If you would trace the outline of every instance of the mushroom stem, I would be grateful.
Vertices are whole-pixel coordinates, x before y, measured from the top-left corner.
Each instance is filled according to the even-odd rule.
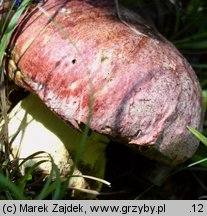
[[[72,158],[74,158],[77,152],[83,135],[76,130],[69,127],[60,119],[55,115],[34,95],[31,94],[17,104],[8,115],[9,122],[8,126],[9,132],[9,141],[11,145],[12,158],[18,160],[20,164],[24,159],[37,152],[43,152],[35,157],[28,160],[22,165],[21,170],[22,174],[24,175],[25,170],[38,162],[44,160],[49,161],[43,163],[38,166],[38,170],[42,172],[46,175],[50,173],[52,166],[49,155],[52,157],[54,162],[58,167],[62,176],[68,175],[73,164]],[[79,169],[75,168],[73,175],[79,175],[79,177],[71,177],[70,183],[69,187],[80,188],[88,188],[87,178],[81,177],[82,174],[94,176],[98,178],[104,178],[105,166],[105,157],[104,152],[108,142],[106,138],[93,133],[86,141],[86,148],[83,155],[80,160]],[[91,188],[100,191],[102,183],[97,182],[96,186],[91,185]]]

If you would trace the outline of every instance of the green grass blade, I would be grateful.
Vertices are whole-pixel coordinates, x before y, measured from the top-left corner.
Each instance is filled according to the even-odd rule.
[[[54,162],[52,158],[52,165],[55,175],[55,187],[56,185],[55,189],[52,199],[54,200],[62,198],[60,196],[62,195],[61,190],[61,181],[59,168],[57,166]]]
[[[42,189],[38,195],[38,196],[35,197],[35,200],[43,200],[46,196],[47,198],[48,193],[47,195],[47,192],[52,181],[53,170],[51,170],[50,174],[45,183],[43,187],[42,188]]]
[[[13,1],[13,2],[4,20],[3,19],[3,24],[0,30],[0,37],[3,36],[3,31],[4,33],[7,24],[10,16],[11,16],[15,3],[15,1]]]
[[[3,56],[8,43],[14,30],[15,30],[17,22],[21,15],[24,11],[27,5],[29,4],[30,0],[24,0],[20,6],[17,10],[15,14],[13,15],[5,32],[0,42],[0,63],[2,62]]]
[[[177,48],[182,49],[180,48],[184,49],[182,48],[193,49],[199,49],[197,50],[203,49],[207,49],[207,42],[206,40],[204,41],[196,42],[192,42],[180,44],[175,44]]]
[[[54,162],[53,158],[50,156],[52,167],[50,174],[44,186],[39,194],[35,199],[40,200],[42,200],[47,197],[50,193],[54,193],[52,197],[53,200],[60,199],[61,191],[61,180],[59,168],[57,166]],[[55,182],[51,184],[53,176],[55,177],[55,181]],[[54,175],[55,172],[55,176]]]
[[[194,167],[192,166],[198,165],[207,161],[207,158],[204,158],[200,160],[192,163],[187,166],[187,168]]]
[[[22,193],[20,189],[12,182],[11,181],[11,180],[7,178],[2,174],[0,172],[0,185],[6,188],[11,191],[16,199],[20,199],[22,200],[27,198],[22,194]]]
[[[203,33],[199,33],[189,37],[182,39],[173,41],[173,42],[176,46],[180,44],[188,43],[192,43],[197,41],[200,40],[204,40],[207,36],[207,32],[201,32]]]
[[[191,63],[192,67],[196,68],[207,69],[207,64],[192,64]]]
[[[42,200],[46,198],[52,193],[55,191],[56,187],[56,182],[54,182],[48,185],[50,186],[46,189],[48,190],[43,191],[45,192],[41,194],[43,195],[40,197]]]
[[[18,170],[19,170],[21,166],[29,160],[31,160],[38,156],[38,155],[43,154],[48,154],[44,151],[40,151],[36,152],[23,159],[21,163],[17,165],[16,166],[12,171],[10,174],[10,177],[13,177]]]
[[[180,15],[181,17],[180,10],[178,4],[179,3],[175,3],[174,8],[175,6],[175,21],[174,30],[174,34],[176,34],[177,33],[180,26]]]
[[[204,114],[206,112],[207,108],[207,90],[203,90],[202,93],[204,104]]]
[[[197,163],[201,165],[202,166],[207,168],[207,158],[206,157],[207,155],[201,155],[196,153],[196,154],[193,155],[191,159],[193,165],[195,162],[197,165]],[[190,164],[187,166],[191,167],[192,165]]]
[[[191,127],[188,127],[188,128],[192,134],[194,134],[207,148],[207,138],[195,129]]]
[[[40,151],[36,152],[30,155],[24,159],[22,161],[19,165],[19,167],[23,165],[23,164],[29,160],[33,159],[37,156],[41,154],[47,154],[47,152],[43,151]],[[40,157],[42,157],[41,155]]]
[[[32,166],[31,166],[23,177],[23,179],[22,177],[18,185],[19,188],[22,193],[24,192],[25,188],[26,185],[29,177],[32,173],[39,165],[43,163],[48,162],[48,160],[44,160],[37,162]]]

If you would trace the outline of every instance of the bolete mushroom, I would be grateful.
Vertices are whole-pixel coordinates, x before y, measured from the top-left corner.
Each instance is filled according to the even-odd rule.
[[[77,131],[72,128],[68,127],[68,125],[50,111],[38,97],[32,94],[31,94],[19,102],[8,114],[8,120],[9,140],[11,151],[11,157],[21,165],[20,170],[23,175],[26,173],[28,168],[33,166],[38,163],[39,164],[36,170],[46,176],[51,173],[52,167],[51,157],[59,169],[61,177],[67,176],[74,164],[73,159],[77,153],[83,136]],[[86,149],[80,160],[80,166],[75,168],[74,172],[73,172],[69,182],[69,187],[78,190],[87,189],[99,191],[101,188],[102,184],[97,181],[90,182],[83,176],[86,175],[94,176],[97,178],[104,178],[105,166],[105,157],[104,153],[107,140],[105,137],[92,133],[90,137],[86,141]],[[77,191],[74,195],[79,197]],[[79,196],[83,198],[83,194]]]
[[[202,131],[203,109],[201,91],[199,83],[193,70],[186,60],[170,42],[149,26],[139,16],[125,8],[121,7],[117,10],[113,1],[74,0],[70,1],[58,0],[48,0],[43,6],[33,9],[22,17],[9,45],[11,56],[9,63],[8,74],[18,85],[38,95],[50,109],[75,128],[81,131],[81,125],[88,123],[89,116],[89,125],[92,130],[119,142],[129,144],[135,148],[140,150],[150,157],[172,164],[178,164],[191,157],[198,147],[199,141],[188,131],[187,125]]]

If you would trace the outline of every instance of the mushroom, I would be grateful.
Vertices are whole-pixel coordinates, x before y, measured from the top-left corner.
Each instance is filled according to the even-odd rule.
[[[80,133],[69,127],[64,122],[51,112],[37,96],[30,94],[16,105],[8,115],[8,120],[9,140],[12,160],[17,160],[20,165],[23,160],[25,161],[20,168],[21,173],[24,174],[28,168],[41,161],[46,161],[37,167],[37,171],[41,172],[45,177],[52,171],[52,163],[50,157],[52,157],[59,170],[62,177],[66,176],[71,171],[71,167],[75,164],[72,159],[78,151],[79,144],[81,143],[82,137]],[[69,187],[77,190],[86,189],[91,189],[99,191],[101,188],[101,184],[97,181],[95,184],[87,181],[84,177],[84,175],[94,176],[103,179],[105,170],[105,157],[104,153],[107,140],[105,137],[98,136],[95,134],[91,134],[89,138],[87,139],[85,153],[80,161],[81,167],[75,168],[69,182]],[[80,194],[76,192],[74,194],[76,197]],[[33,153],[37,156],[32,157]],[[83,194],[79,196],[83,198]]]
[[[124,143],[141,152],[147,156],[173,165],[179,164],[192,156],[198,147],[199,141],[188,131],[187,125],[201,131],[203,118],[203,106],[200,86],[194,71],[186,60],[175,47],[155,30],[150,27],[143,19],[136,14],[121,6],[117,12],[113,1],[74,0],[70,1],[58,0],[48,0],[43,6],[33,9],[22,17],[9,45],[10,56],[8,70],[9,76],[20,86],[34,93],[55,113],[67,123],[78,130],[82,130],[82,125],[89,125],[92,131],[106,136],[120,143]]]

